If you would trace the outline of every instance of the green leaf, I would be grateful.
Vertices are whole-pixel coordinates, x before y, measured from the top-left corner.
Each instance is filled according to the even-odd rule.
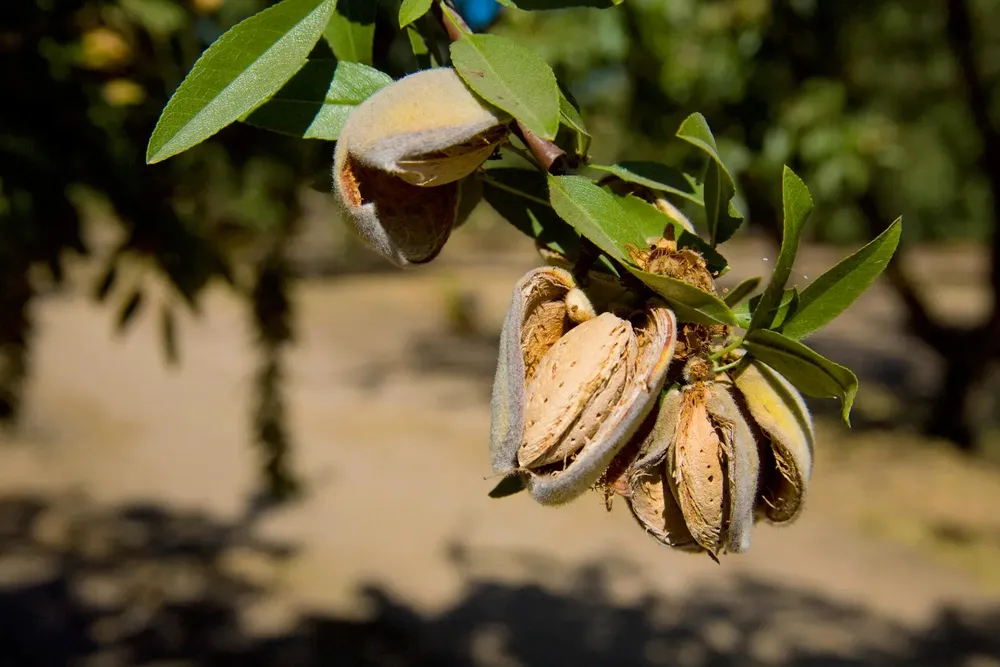
[[[576,139],[575,149],[577,154],[582,156],[587,155],[592,138],[578,110],[560,88],[559,92],[560,106],[560,117],[562,124],[568,127],[575,133]]]
[[[672,307],[680,321],[704,324],[721,324],[736,326],[737,322],[735,314],[721,299],[692,285],[670,277],[652,274],[626,264],[626,268],[665,300]]]
[[[422,35],[410,25],[406,29],[407,38],[410,45],[416,69],[428,69],[432,67],[432,60],[428,46]]]
[[[488,169],[482,178],[483,196],[493,209],[520,231],[536,241],[539,245],[571,259],[579,256],[580,236],[555,213],[548,201],[548,188],[545,176],[536,169],[506,168]]]
[[[512,115],[535,134],[546,139],[554,139],[560,123],[560,108],[559,91],[554,73],[546,62],[533,51],[515,42],[499,36],[470,34],[451,44],[450,50],[454,66],[466,83],[488,102]]]
[[[789,314],[794,312],[798,304],[799,294],[795,287],[785,290],[773,317],[776,327],[786,320]],[[744,329],[750,329],[753,314],[758,308],[763,295],[757,295],[747,302],[739,304],[734,309],[740,327]]]
[[[335,0],[336,8],[324,30],[323,35],[338,60],[356,62],[372,66],[375,23],[377,3],[372,0]]]
[[[302,66],[325,26],[333,9],[332,0],[284,0],[278,4],[251,17],[233,27],[207,49],[171,98],[159,119],[148,144],[146,158],[148,164],[159,162],[198,144],[259,106],[282,87]]]
[[[858,380],[852,371],[829,360],[803,344],[776,332],[765,330],[756,330],[749,333],[743,344],[749,353],[785,377],[803,393],[815,397],[838,397],[842,403],[842,418],[850,426],[849,416],[858,388]]]
[[[753,314],[747,301],[731,307],[737,319],[737,326],[745,330],[749,329],[752,315]]]
[[[428,12],[432,4],[432,0],[403,0],[399,10],[399,25],[402,29]]]
[[[443,17],[452,27],[457,34],[468,35],[473,34],[461,15],[447,3],[441,3],[439,6],[442,11]]]
[[[901,233],[902,223],[901,217],[881,234],[857,252],[846,258],[814,281],[801,294],[797,310],[784,324],[781,330],[784,335],[794,339],[801,339],[818,330],[839,315],[867,290],[886,267],[897,248]]]
[[[681,222],[668,215],[655,206],[633,195],[621,196],[616,195],[627,216],[631,219],[633,225],[637,227],[643,239],[643,248],[649,239],[658,239],[664,236],[667,225],[672,225],[678,247],[682,248],[687,247],[698,251],[706,261],[709,271],[714,275],[720,275],[728,269],[727,261],[723,256],[697,236],[686,230]]]
[[[772,328],[774,320],[774,310],[792,270],[804,225],[813,208],[813,201],[808,189],[798,176],[786,166],[783,173],[783,207],[784,217],[781,248],[767,287],[761,298],[759,305],[753,313],[750,329]]]
[[[723,299],[728,306],[733,307],[742,302],[748,296],[757,289],[762,280],[761,277],[752,277],[742,281],[727,293]]]
[[[643,248],[647,242],[642,232],[629,216],[616,197],[587,178],[579,176],[549,176],[549,199],[554,210],[559,216],[608,255],[624,263],[628,262],[623,249],[627,243]]]
[[[242,121],[266,129],[307,139],[336,141],[351,110],[370,96],[393,81],[391,77],[376,69],[354,62],[338,62],[331,60],[310,60],[286,85],[267,102]]]
[[[526,489],[523,476],[516,474],[506,476],[488,493],[489,497],[497,499],[513,495]]]
[[[800,300],[800,293],[796,287],[785,290],[782,300],[774,314],[772,329],[780,329],[786,320],[796,312],[799,306]]]
[[[623,204],[624,198],[615,196],[586,178],[578,176],[549,176],[549,193],[552,206],[556,213],[604,252],[624,264],[626,268],[670,304],[682,321],[710,324],[717,323],[736,325],[735,315],[721,299],[679,280],[646,272],[632,266],[623,249],[627,243],[644,248],[647,239],[637,221]]]
[[[611,165],[587,165],[594,169],[612,174],[627,182],[637,184],[658,191],[667,192],[687,199],[702,206],[703,200],[691,177],[668,165],[654,162],[642,161],[627,161]]]
[[[690,116],[681,124],[676,136],[705,152],[710,158],[705,177],[703,198],[710,241],[712,247],[729,239],[742,223],[742,216],[732,203],[735,192],[735,182],[719,156],[715,139],[705,118],[699,112]]]

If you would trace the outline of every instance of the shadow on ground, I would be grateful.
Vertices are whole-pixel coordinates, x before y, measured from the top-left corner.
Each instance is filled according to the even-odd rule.
[[[361,591],[371,618],[361,622],[326,616],[301,617],[294,629],[279,636],[260,637],[244,629],[242,612],[270,594],[246,563],[280,565],[296,552],[289,546],[253,539],[253,517],[231,524],[151,506],[100,510],[78,499],[9,498],[0,502],[0,664],[20,667],[146,665],[317,667],[321,665],[361,665],[380,667],[483,665],[593,666],[600,665],[673,665],[703,667],[774,665],[793,667],[896,665],[903,667],[978,667],[1000,664],[1000,611],[975,617],[944,609],[926,632],[915,633],[869,613],[775,584],[745,579],[726,587],[700,589],[682,599],[638,595],[625,604],[611,600],[614,580],[628,572],[628,563],[604,563],[572,571],[539,557],[491,552],[476,556],[456,546],[449,556],[466,584],[463,598],[438,615],[422,615],[376,584]],[[546,573],[561,574],[559,587],[504,583],[483,573],[482,562],[514,558],[547,581]]]

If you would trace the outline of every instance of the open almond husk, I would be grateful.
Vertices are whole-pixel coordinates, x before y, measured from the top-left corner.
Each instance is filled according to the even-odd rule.
[[[615,483],[615,489],[623,496],[635,519],[654,539],[664,545],[686,551],[699,552],[703,550],[695,540],[687,526],[683,513],[675,498],[668,478],[665,461],[666,454],[673,440],[684,394],[678,389],[672,389],[663,395],[655,414],[648,418],[645,432],[637,433],[638,453],[621,482]]]
[[[627,501],[632,512],[649,533],[666,545],[692,550],[696,545],[715,557],[723,552],[738,553],[749,549],[759,475],[759,458],[756,440],[733,395],[731,383],[721,377],[719,381],[699,382],[668,391],[660,403],[655,423],[643,442],[628,474],[629,486]],[[648,493],[649,480],[661,480],[666,489],[661,498]],[[688,533],[681,529],[678,514]]]
[[[452,68],[437,68],[416,72],[381,89],[351,111],[336,144],[333,169],[334,189],[346,217],[372,248],[399,266],[430,261],[438,254],[460,217],[462,180],[474,172],[507,137],[510,117],[477,97]]]
[[[814,435],[812,419],[801,395],[787,379],[760,361],[752,359],[737,367],[732,374],[733,381],[749,413],[760,430],[762,473],[758,510],[769,522],[780,523],[792,521],[801,511],[812,468]]]
[[[595,316],[576,322],[567,307],[567,294],[572,305],[582,291],[570,272],[554,267],[542,267],[529,272],[517,283],[501,334],[500,351],[491,404],[491,455],[494,472],[521,475],[532,496],[543,505],[564,504],[591,488],[651,411],[660,392],[676,341],[676,319],[663,302],[651,301],[629,314],[600,307],[604,302],[596,300]]]

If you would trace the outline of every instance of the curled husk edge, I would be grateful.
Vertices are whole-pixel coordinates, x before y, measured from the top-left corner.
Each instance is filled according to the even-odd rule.
[[[636,344],[636,354],[621,393],[583,446],[559,466],[535,469],[518,466],[518,453],[524,443],[526,429],[525,414],[529,373],[545,361],[545,355],[572,327],[570,319],[559,312],[566,294],[578,286],[570,272],[554,267],[542,267],[529,272],[516,284],[501,334],[500,350],[491,403],[491,456],[493,470],[498,473],[521,475],[532,496],[541,504],[558,505],[576,498],[595,484],[652,409],[661,390],[676,341],[676,318],[662,302],[653,301],[645,305],[640,316],[631,318]],[[587,350],[576,350],[577,355],[586,356]]]

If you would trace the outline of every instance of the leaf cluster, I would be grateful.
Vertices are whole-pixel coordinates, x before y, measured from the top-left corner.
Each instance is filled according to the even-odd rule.
[[[695,112],[682,121],[674,137],[689,154],[680,165],[647,161],[597,165],[588,153],[592,137],[576,104],[560,85],[551,67],[532,49],[502,36],[472,33],[449,3],[429,0],[404,0],[395,7],[395,24],[412,61],[422,67],[453,66],[474,94],[513,117],[510,142],[476,174],[485,200],[502,216],[542,247],[574,262],[586,260],[637,290],[664,299],[684,322],[725,325],[741,332],[726,350],[739,348],[775,368],[807,395],[841,398],[846,421],[858,386],[854,374],[799,342],[843,312],[881,273],[898,245],[901,223],[897,220],[883,234],[803,288],[787,287],[805,223],[813,209],[813,199],[802,180],[785,166],[782,179],[782,245],[775,267],[762,293],[747,301],[759,281],[743,284],[724,298],[672,277],[646,272],[635,260],[634,251],[665,235],[703,255],[715,277],[729,269],[720,246],[731,239],[744,221],[735,201],[736,184],[705,117]],[[240,121],[302,138],[336,140],[352,108],[393,80],[372,65],[375,13],[386,6],[362,0],[285,0],[233,27],[207,49],[167,104],[148,144],[147,162],[156,163],[189,149],[229,125]],[[618,4],[593,0],[505,0],[512,11]],[[550,162],[539,158],[539,140],[566,158]]]

